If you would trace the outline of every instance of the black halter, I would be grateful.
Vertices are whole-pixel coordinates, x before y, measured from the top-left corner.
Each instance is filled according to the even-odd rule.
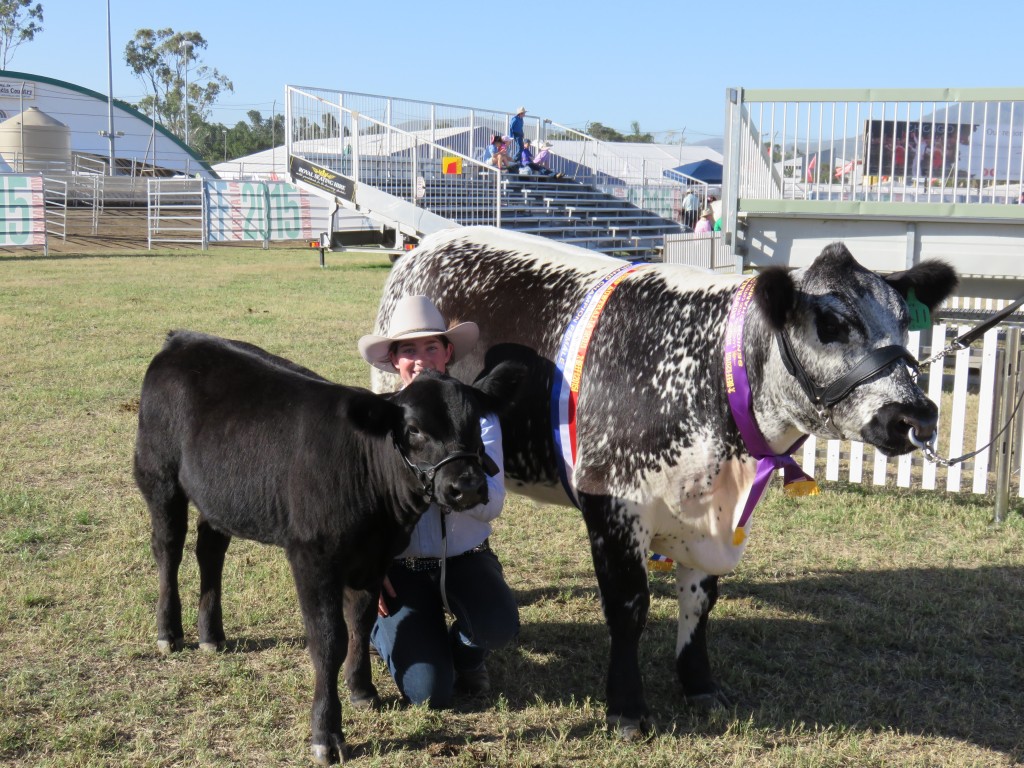
[[[912,370],[917,371],[918,365],[916,358],[902,345],[889,345],[871,351],[847,372],[826,386],[819,387],[811,380],[795,354],[787,331],[784,329],[775,333],[782,360],[788,372],[795,377],[822,418],[831,421],[831,410],[833,406],[848,396],[852,390],[897,360],[903,359]]]
[[[425,502],[438,502],[435,490],[435,481],[438,470],[446,464],[459,460],[465,460],[477,463],[488,476],[492,477],[499,473],[499,469],[495,461],[483,451],[479,453],[465,452],[458,452],[450,453],[432,466],[419,465],[412,463],[402,450],[396,438],[393,437],[394,446],[405,463],[414,474],[421,487],[419,491]]]

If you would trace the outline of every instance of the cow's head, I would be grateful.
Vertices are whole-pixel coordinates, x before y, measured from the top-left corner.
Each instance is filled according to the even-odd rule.
[[[757,280],[755,300],[774,339],[768,356],[774,356],[770,382],[763,384],[778,388],[773,404],[786,412],[778,414],[804,432],[825,437],[864,440],[888,455],[902,454],[914,448],[907,435],[911,428],[924,441],[934,433],[938,410],[916,384],[907,365],[909,353],[903,354],[908,335],[908,311],[906,299],[912,288],[917,299],[933,310],[958,285],[954,269],[939,261],[924,261],[911,269],[884,278],[860,266],[841,242],[827,247],[809,267],[790,273],[780,267],[764,271]],[[830,396],[812,403],[815,388],[819,396],[831,388]],[[807,379],[801,384],[801,368]]]
[[[457,510],[465,509],[487,501],[486,475],[497,472],[496,464],[485,454],[481,436],[480,420],[487,413],[501,414],[515,396],[524,374],[523,365],[507,363],[497,367],[488,375],[470,386],[448,376],[431,371],[420,373],[411,384],[396,394],[384,397],[365,394],[363,398],[374,401],[351,406],[350,416],[362,431],[390,435],[408,470],[413,491],[423,498]]]

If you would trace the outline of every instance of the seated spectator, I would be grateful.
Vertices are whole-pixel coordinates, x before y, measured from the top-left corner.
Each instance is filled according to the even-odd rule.
[[[534,162],[542,167],[550,169],[550,159],[551,155],[550,150],[552,146],[550,142],[542,141],[539,145],[539,150],[534,160]]]
[[[524,139],[520,157],[520,162],[521,168],[526,168],[535,173],[542,176],[551,176],[557,179],[563,178],[565,174],[559,173],[555,174],[549,168],[534,161],[533,154],[532,144],[530,139]]]
[[[705,233],[713,231],[714,223],[714,211],[709,207],[705,207],[701,213],[701,216],[694,229],[694,233]]]
[[[511,164],[503,138],[499,135],[494,135],[491,142],[488,146],[484,156],[483,163],[496,167],[500,170],[508,170]]]

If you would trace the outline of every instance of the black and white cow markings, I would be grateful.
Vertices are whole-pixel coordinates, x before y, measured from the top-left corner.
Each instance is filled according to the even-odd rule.
[[[751,524],[742,513],[754,487],[759,463],[740,435],[726,392],[725,338],[731,311],[744,279],[664,264],[627,271],[622,261],[536,237],[487,228],[463,228],[434,235],[395,265],[382,299],[376,328],[386,328],[396,299],[409,294],[428,294],[446,317],[474,320],[482,331],[476,351],[451,369],[465,382],[504,359],[518,359],[530,368],[528,392],[502,420],[507,480],[511,489],[546,502],[569,504],[574,496],[586,523],[611,642],[607,694],[607,722],[627,737],[646,731],[649,714],[638,664],[638,644],[648,611],[647,553],[651,549],[675,559],[679,613],[675,667],[685,696],[698,704],[720,701],[707,654],[705,628],[718,594],[717,579],[739,563]],[[937,413],[904,366],[908,314],[904,298],[912,288],[923,303],[934,307],[954,289],[957,277],[948,266],[930,261],[885,279],[862,268],[841,244],[832,244],[810,267],[793,273],[777,268],[765,270],[747,290],[750,296],[740,341],[756,426],[777,458],[806,434],[864,440],[889,455],[912,451],[908,430],[925,439],[934,431]],[[812,384],[824,388],[867,361],[868,369],[839,401],[826,407],[814,404],[781,356],[783,335]],[[585,330],[576,363],[562,360],[578,322]],[[554,398],[573,374],[572,408],[562,409]],[[381,375],[373,383],[378,392],[395,387]],[[888,346],[896,352],[873,363]],[[573,424],[563,424],[564,413],[575,414]],[[559,470],[568,466],[564,488]]]

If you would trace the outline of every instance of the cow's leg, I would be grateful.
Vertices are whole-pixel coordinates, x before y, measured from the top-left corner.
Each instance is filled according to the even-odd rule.
[[[181,604],[178,585],[178,573],[183,554],[187,531],[188,500],[182,488],[174,478],[160,478],[142,473],[137,468],[136,477],[149,508],[151,520],[151,550],[157,564],[159,579],[159,592],[157,608],[158,650],[165,655],[183,648],[183,630],[181,616]]]
[[[362,590],[346,587],[344,593],[344,616],[348,631],[348,645],[344,668],[345,681],[349,689],[351,702],[355,707],[379,709],[381,703],[378,693],[372,682],[372,674],[369,656],[369,638],[376,617],[379,591]]]
[[[200,595],[198,615],[199,645],[200,649],[206,651],[215,651],[221,649],[225,641],[222,616],[222,573],[225,556],[231,537],[213,529],[200,512],[197,529],[196,555],[200,572]]]
[[[649,586],[645,567],[647,540],[640,541],[639,527],[622,504],[608,498],[581,494],[580,500],[590,539],[594,564],[611,641],[607,693],[607,724],[625,739],[642,737],[649,729],[649,712],[645,699],[638,655],[640,638],[647,621],[650,602]]]
[[[697,706],[712,707],[728,703],[713,680],[707,650],[707,624],[709,615],[717,600],[718,592],[718,578],[697,570],[686,568],[680,565],[676,574],[679,610],[676,652],[676,666],[678,678],[687,701]]]
[[[313,760],[319,764],[329,764],[348,759],[341,724],[341,705],[338,694],[338,676],[343,662],[346,632],[343,607],[344,587],[340,567],[322,552],[310,547],[293,546],[288,548],[287,553],[295,581],[306,633],[308,651],[314,670],[315,679],[311,718]]]

